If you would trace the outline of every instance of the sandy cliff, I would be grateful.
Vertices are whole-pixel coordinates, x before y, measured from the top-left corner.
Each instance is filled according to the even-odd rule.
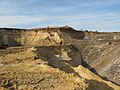
[[[70,27],[47,27],[47,28],[25,29],[0,28],[0,45],[7,45],[10,47],[6,49],[0,49],[0,84],[1,89],[6,90],[6,89],[29,90],[59,90],[64,87],[64,90],[100,90],[119,90],[120,88],[120,87],[116,85],[120,85],[120,77],[119,79],[120,73],[120,54],[119,56],[120,50],[120,33],[118,32],[110,33],[106,33],[83,31],[77,31]],[[112,81],[113,83],[109,82]]]

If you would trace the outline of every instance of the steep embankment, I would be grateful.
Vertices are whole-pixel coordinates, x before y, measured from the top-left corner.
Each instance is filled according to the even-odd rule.
[[[0,89],[4,90],[8,89],[26,90],[59,90],[62,88],[64,88],[64,90],[110,90],[119,90],[120,88],[120,87],[119,87],[115,85],[110,82],[102,80],[101,78],[91,72],[87,69],[80,65],[81,63],[81,55],[80,53],[74,46],[70,45],[64,46],[47,46],[27,47],[22,47],[10,48],[6,50],[2,50],[0,53],[0,86],[1,84]]]
[[[33,46],[40,45],[53,45],[61,42],[62,40],[58,34],[58,31],[56,30],[49,31],[47,30],[21,30],[23,29],[19,30],[11,29],[10,30],[8,29],[4,29],[4,32],[0,34],[1,44],[6,44],[10,46],[22,46],[20,45],[24,46],[28,45],[26,46],[31,46],[35,45]]]
[[[105,79],[108,80],[115,82],[115,83],[120,85],[120,57],[119,53],[120,55],[120,33],[105,33],[107,34],[103,33],[104,34],[100,33],[102,34],[95,34],[95,35],[83,40],[75,42],[74,43],[73,45],[77,48],[78,48],[82,55],[82,58],[85,62],[85,66],[91,70],[95,73],[97,73]]]
[[[6,44],[10,46],[21,46],[19,45],[26,46],[34,46],[53,45],[66,43],[70,43],[74,40],[72,39],[83,39],[84,35],[84,32],[79,32],[74,30],[73,28],[69,27],[60,27],[56,28],[52,27],[54,28],[48,28],[32,29],[28,30],[20,29],[7,29],[9,28],[0,29],[0,44]]]
[[[120,77],[119,79],[120,71],[119,72],[120,68],[120,54],[119,56],[120,52],[120,45],[89,45],[85,47],[82,53],[83,55],[82,54],[84,61],[88,62],[86,63],[88,64],[98,72],[98,74],[104,77],[106,77],[106,79],[110,80],[119,84],[120,84],[120,79],[119,81]]]

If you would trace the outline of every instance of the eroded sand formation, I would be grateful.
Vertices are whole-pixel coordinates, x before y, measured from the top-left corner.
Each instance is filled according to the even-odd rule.
[[[49,27],[45,28],[42,28],[26,30],[18,29],[13,29],[1,28],[0,31],[0,44],[2,45],[6,45],[10,46],[6,49],[1,49],[0,52],[0,90],[7,90],[5,89],[12,90],[59,90],[63,88],[65,90],[120,90],[120,87],[110,82],[111,81],[119,85],[120,83],[120,62],[120,54],[119,56],[120,50],[120,33],[103,33],[83,31],[77,31],[70,27]],[[103,76],[104,78],[106,80],[103,80]]]

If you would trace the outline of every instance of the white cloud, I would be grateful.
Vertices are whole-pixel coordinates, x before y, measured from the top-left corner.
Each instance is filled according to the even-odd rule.
[[[82,27],[87,28],[103,28],[101,29],[105,28],[109,28],[116,27],[120,26],[120,17],[119,13],[113,13],[115,12],[111,13],[109,12],[107,13],[100,13],[102,14],[98,13],[88,14],[75,15],[69,16],[71,15],[63,16],[47,16],[49,15],[45,16],[46,15],[42,16],[4,16],[0,17],[0,26],[5,27],[10,27],[15,26],[13,27],[17,26],[15,27],[23,26],[22,29],[23,27],[28,25],[29,26],[34,27],[35,24],[36,23],[37,24],[35,27],[40,24],[41,24],[41,26],[55,25],[59,26],[57,25],[72,25],[70,26],[78,27],[78,26],[82,28]],[[44,23],[47,22],[46,24]]]
[[[16,26],[25,24],[29,24],[33,23],[40,22],[47,20],[49,18],[43,17],[39,17],[25,16],[3,16],[1,17],[0,18],[0,26]]]
[[[74,3],[72,4],[76,5],[77,3],[77,6],[90,7],[97,7],[104,6],[108,6],[116,4],[120,4],[120,0],[94,0],[96,1],[92,0],[94,1],[90,0],[86,2],[82,1],[84,2],[77,0],[72,2]]]
[[[11,0],[11,2],[7,0],[3,0],[5,1],[1,1],[0,4],[0,15],[8,15],[13,14],[18,11],[17,9],[17,5],[13,2]]]

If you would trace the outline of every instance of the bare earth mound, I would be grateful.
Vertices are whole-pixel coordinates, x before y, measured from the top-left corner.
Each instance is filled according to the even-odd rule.
[[[62,88],[64,88],[64,90],[75,90],[73,89],[80,90],[97,90],[95,89],[102,90],[119,90],[120,88],[110,82],[106,81],[103,80],[96,75],[91,72],[80,65],[76,62],[72,62],[75,61],[78,59],[79,62],[81,62],[80,55],[79,51],[74,48],[73,46],[69,45],[67,46],[50,46],[30,47],[24,47],[8,49],[4,51],[0,52],[3,53],[0,57],[0,64],[1,62],[0,69],[0,79],[1,89],[5,90],[7,89],[12,90],[10,89],[27,90],[59,90]]]

